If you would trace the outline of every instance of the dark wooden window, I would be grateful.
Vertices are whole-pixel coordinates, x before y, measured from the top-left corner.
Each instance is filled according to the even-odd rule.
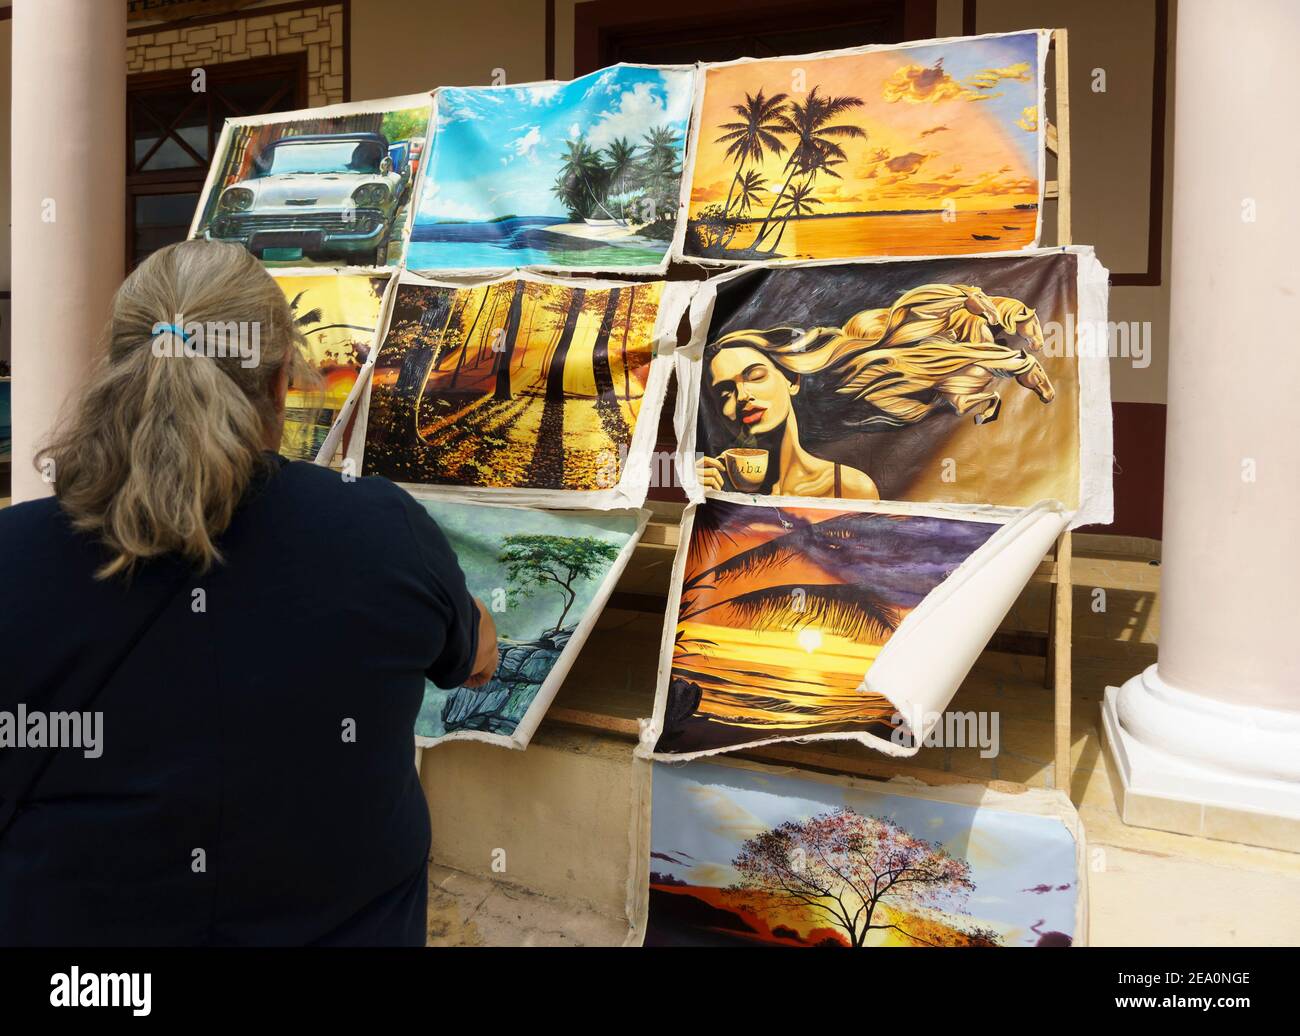
[[[630,5],[618,0],[594,0],[575,6],[575,73],[580,75],[619,61],[646,63],[690,63],[697,60],[722,61],[743,57],[768,57],[932,37],[935,25],[935,0],[804,0],[800,2],[737,2],[733,0],[656,0],[654,4]]]
[[[185,238],[226,118],[300,109],[307,104],[306,56],[302,53],[205,66],[206,90],[195,92],[193,70],[184,69],[134,75],[128,78],[126,199],[127,261],[128,270],[160,247]]]

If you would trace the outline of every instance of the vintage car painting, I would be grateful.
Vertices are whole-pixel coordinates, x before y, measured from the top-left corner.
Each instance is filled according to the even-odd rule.
[[[287,136],[271,141],[253,161],[250,175],[227,186],[220,194],[215,214],[204,233],[206,238],[241,243],[261,259],[290,259],[300,256],[313,261],[342,259],[351,265],[387,265],[390,239],[401,231],[398,217],[409,197],[412,173],[409,147],[399,147],[382,133],[352,132]]]

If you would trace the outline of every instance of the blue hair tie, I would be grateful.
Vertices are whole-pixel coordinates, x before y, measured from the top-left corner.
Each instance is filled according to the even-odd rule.
[[[180,338],[183,343],[188,341],[189,337],[182,328],[170,323],[155,324],[155,329],[153,333],[155,338],[165,332],[170,332]]]

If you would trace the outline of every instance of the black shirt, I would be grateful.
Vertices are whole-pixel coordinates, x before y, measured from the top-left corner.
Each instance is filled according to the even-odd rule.
[[[381,478],[345,480],[334,471],[278,458],[250,489],[218,546],[224,559],[202,576],[171,558],[147,563],[129,580],[92,578],[107,556],[93,539],[75,532],[53,499],[0,509],[0,716],[34,712],[102,712],[98,759],[81,748],[0,747],[0,944],[424,944],[429,820],[414,764],[413,730],[426,676],[442,687],[460,686],[472,670],[479,619],[452,549],[432,519],[408,494]]]

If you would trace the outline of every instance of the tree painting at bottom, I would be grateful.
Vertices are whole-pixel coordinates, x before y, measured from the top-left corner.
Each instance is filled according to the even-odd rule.
[[[892,946],[1069,946],[1074,940],[1078,877],[1074,835],[1056,818],[880,792],[706,763],[677,767],[655,764],[646,945],[749,945],[844,948]]]
[[[565,655],[581,647],[572,640],[603,584],[613,570],[625,545],[637,534],[638,518],[626,513],[558,513],[520,508],[426,500],[422,503],[448,537],[465,574],[469,590],[491,610],[500,635],[497,673],[483,687],[443,690],[428,682],[414,732],[423,740],[475,733],[510,744],[531,708],[545,709],[556,688],[550,678]]]

